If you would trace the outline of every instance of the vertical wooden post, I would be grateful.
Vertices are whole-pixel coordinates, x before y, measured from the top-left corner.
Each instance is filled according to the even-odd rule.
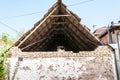
[[[62,13],[61,12],[61,8],[62,0],[58,0],[57,4],[58,2],[58,14]]]
[[[58,0],[58,3],[61,3],[62,1],[63,0]]]

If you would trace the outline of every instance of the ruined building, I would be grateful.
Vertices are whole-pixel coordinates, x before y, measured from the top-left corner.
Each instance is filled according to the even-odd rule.
[[[87,27],[80,23],[81,22],[81,18],[79,18],[76,14],[69,10],[65,4],[63,4],[61,0],[58,0],[48,11],[44,16],[42,19],[35,23],[33,27],[29,30],[17,41],[15,43],[11,49],[10,52],[11,57],[10,57],[9,61],[10,67],[8,68],[9,70],[9,74],[8,78],[11,80],[117,80],[117,72],[115,62],[114,54],[114,50],[109,46],[102,46],[102,43],[89,31]]]

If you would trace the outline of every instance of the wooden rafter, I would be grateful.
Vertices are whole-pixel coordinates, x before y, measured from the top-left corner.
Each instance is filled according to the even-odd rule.
[[[23,48],[24,47],[26,48],[23,50],[35,51],[33,50],[38,51],[46,50],[50,49],[50,48],[53,44],[54,46],[58,44],[53,41],[57,41],[64,45],[69,49],[69,48],[74,51],[85,50],[91,50],[99,45],[99,41],[82,25],[80,24],[80,20],[81,20],[77,15],[73,13],[69,10],[66,7],[62,2],[62,0],[58,0],[58,2],[49,9],[48,13],[45,14],[43,18],[36,23],[33,28],[26,33],[23,37],[16,42],[17,47]],[[29,43],[32,44],[34,45],[29,45]],[[39,40],[42,40],[40,43]],[[36,43],[38,42],[38,44]],[[42,39],[45,39],[43,40]],[[27,46],[28,45],[30,46]],[[25,47],[26,46],[28,47]],[[93,48],[90,48],[91,47]]]
[[[67,22],[54,22],[51,24],[67,24]]]
[[[70,17],[72,15],[52,15],[49,17]]]
[[[61,4],[62,2],[62,0],[58,0],[58,3]]]
[[[85,35],[81,37],[85,38],[83,39],[87,39],[90,43],[91,41],[90,40],[96,39],[89,33],[91,32],[88,32],[87,31],[88,30],[85,30],[86,29],[82,27],[82,25],[79,24],[79,25],[73,24],[75,23],[70,20],[72,19],[70,19],[66,17],[66,18],[69,22],[71,24],[78,30],[80,34]],[[97,46],[99,44],[95,43],[98,42],[97,39],[94,41],[93,45]],[[81,31],[79,28],[81,26],[81,28],[83,28]],[[90,36],[92,37],[94,38],[89,38]],[[86,31],[87,33],[86,32],[86,35],[84,31]],[[87,36],[88,34],[89,36]],[[79,27],[78,28],[78,26],[79,26]]]
[[[75,45],[78,45],[79,47],[82,48],[82,50],[86,50],[87,48],[86,45],[84,45],[82,39],[81,39],[73,32],[73,30],[69,28],[69,29],[68,28],[65,28],[66,32],[72,37],[72,39],[74,39],[75,42],[79,43]],[[81,45],[82,47],[80,47]],[[79,44],[79,45],[78,45]]]
[[[32,31],[27,37],[26,35],[26,38],[20,42],[20,45],[19,43],[18,47],[27,39],[34,33],[34,31],[38,30],[36,29],[39,28],[39,26],[41,26],[44,22],[45,21],[51,16],[49,15],[53,15],[51,14],[55,12],[54,11],[58,8],[56,7],[44,20],[33,30]]]

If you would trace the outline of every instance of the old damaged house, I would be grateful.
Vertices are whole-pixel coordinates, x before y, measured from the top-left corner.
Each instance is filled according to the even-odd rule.
[[[117,44],[118,43],[120,39],[119,40],[120,34],[120,21],[117,23],[111,22],[111,25],[110,26],[106,26],[99,28],[94,31],[94,35],[98,37],[102,43],[107,44]]]
[[[66,8],[68,7],[64,4],[63,4],[61,0],[58,0],[48,11],[41,20],[40,20],[34,24],[33,28],[32,28],[25,33],[13,46],[9,52],[11,56],[9,59],[8,76],[8,80],[117,80],[117,74],[115,62],[114,51],[110,46],[102,46],[102,45],[98,38],[97,38],[91,33],[90,32],[87,27],[80,23],[81,19],[76,14]]]

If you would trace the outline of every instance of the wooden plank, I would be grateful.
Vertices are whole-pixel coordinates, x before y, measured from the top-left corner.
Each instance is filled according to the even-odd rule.
[[[70,17],[72,15],[52,15],[49,17]]]
[[[70,16],[71,14],[71,18],[72,17],[79,22],[80,22],[81,19],[73,15],[69,10],[62,6],[62,7]]]
[[[87,31],[83,26],[80,26],[84,29],[82,30],[80,30],[80,27],[77,27],[79,26],[73,23],[72,22],[71,20],[66,17],[67,20],[65,21],[69,21],[69,23],[73,25],[79,32],[79,33],[83,35],[83,36],[86,40],[93,43],[93,45],[98,46],[98,41],[89,31],[88,33],[88,29]],[[86,30],[87,33],[85,33]],[[80,36],[79,35],[79,37],[80,37]],[[92,41],[93,41],[94,42],[92,42]]]
[[[68,38],[67,40],[69,41],[73,41],[71,43],[75,49],[75,51],[78,47],[80,51],[81,50],[84,48],[80,48],[82,47],[77,43],[75,42],[79,42],[71,35],[70,35],[68,31],[66,31],[65,34]]]
[[[52,24],[50,23],[49,23],[45,26],[49,26],[48,27],[48,28],[46,27],[40,31],[40,34],[44,34],[42,35],[47,38],[48,35],[50,37],[51,36],[50,33],[54,31],[54,27],[52,28],[53,27],[48,25]],[[41,42],[40,46],[42,47],[43,46]],[[49,27],[51,29],[48,29]],[[46,43],[46,41],[43,42]]]
[[[61,5],[62,1],[63,0],[58,0],[58,6]]]
[[[46,18],[45,16],[45,20],[44,18],[42,22],[41,20],[41,23],[36,27],[35,28],[35,29],[31,31],[31,33],[27,36],[26,37],[24,40],[22,40],[18,46],[18,47],[30,37],[34,32],[35,31],[48,19],[53,12],[54,14],[54,11],[59,7],[57,7],[54,9],[53,10]]]
[[[68,22],[53,22],[55,23],[51,23],[54,24],[66,24]]]
[[[62,2],[62,0],[58,0],[58,2]]]
[[[72,28],[66,28],[65,26],[65,32],[66,30],[67,34],[71,36],[73,40],[74,38],[75,42],[77,42],[76,46],[77,44],[79,47],[80,48],[83,50],[87,50],[88,49],[86,44],[84,42],[80,37],[77,36],[79,35],[76,35]],[[82,45],[82,49],[81,47]],[[80,45],[79,46],[79,44],[80,44]]]

